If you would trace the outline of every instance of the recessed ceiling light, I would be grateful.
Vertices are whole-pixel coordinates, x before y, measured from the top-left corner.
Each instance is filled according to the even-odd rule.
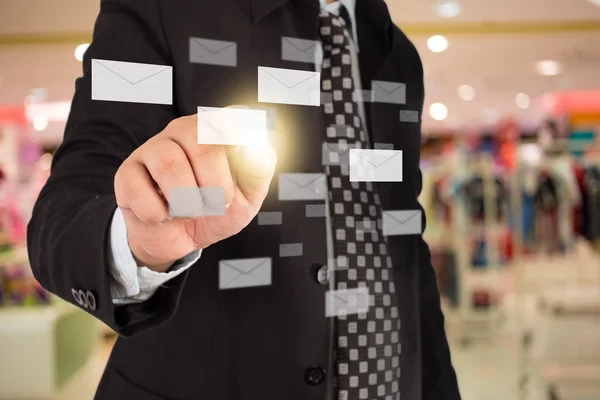
[[[537,62],[536,67],[537,72],[541,75],[546,76],[554,76],[560,74],[560,65],[557,61],[551,60],[545,60]]]
[[[462,7],[459,1],[455,0],[438,0],[433,4],[432,8],[434,13],[438,16],[442,18],[452,18],[458,16],[462,11]]]
[[[525,109],[530,106],[530,99],[528,95],[524,93],[518,93],[515,97],[515,102],[518,108]]]
[[[472,101],[475,97],[475,91],[473,87],[469,85],[461,85],[458,89],[458,96],[463,100],[468,101]]]
[[[48,119],[44,116],[38,116],[34,118],[33,122],[33,126],[36,131],[42,131],[46,129],[48,125]]]
[[[434,103],[430,105],[429,109],[429,113],[431,117],[435,120],[440,121],[442,121],[446,119],[448,115],[448,110],[446,106],[444,104],[440,103]]]
[[[86,51],[89,46],[89,44],[80,44],[80,45],[76,47],[74,54],[76,60],[81,62]]]
[[[430,51],[437,53],[445,51],[448,47],[448,42],[447,38],[441,35],[436,35],[431,37],[430,37],[427,42],[428,47]]]

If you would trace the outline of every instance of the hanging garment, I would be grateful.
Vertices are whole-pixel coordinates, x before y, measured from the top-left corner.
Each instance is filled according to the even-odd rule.
[[[483,178],[480,176],[475,176],[464,184],[459,192],[465,197],[467,203],[468,211],[472,219],[477,220],[483,220],[485,217],[485,186]],[[494,199],[496,211],[495,220],[501,220],[504,216],[509,197],[508,191],[503,181],[498,177],[493,177],[494,191]]]
[[[577,186],[581,195],[581,202],[573,207],[573,230],[576,235],[583,235],[584,231],[583,226],[584,226],[584,222],[583,218],[584,216],[585,188],[585,180],[584,169],[581,165],[577,163],[573,163],[572,166],[573,175],[575,178]]]
[[[584,176],[585,187],[584,206],[584,236],[591,242],[593,242],[600,238],[600,168],[593,166],[585,169]]]
[[[535,203],[536,211],[535,215],[536,231],[536,238],[538,242],[538,246],[540,246],[549,252],[556,252],[560,247],[558,224],[558,208],[559,204],[558,189],[556,181],[547,171],[543,171],[540,175],[540,179],[535,196]]]

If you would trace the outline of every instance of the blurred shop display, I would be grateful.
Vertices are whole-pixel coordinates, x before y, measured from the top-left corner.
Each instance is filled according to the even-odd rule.
[[[547,94],[540,102],[546,109],[546,116],[536,128],[522,126],[508,119],[500,120],[496,127],[428,138],[423,163],[423,191],[420,199],[427,216],[426,240],[430,245],[449,336],[458,339],[463,346],[469,347],[481,341],[514,340],[519,346],[519,385],[522,400],[528,397],[532,381],[545,388],[549,396],[557,396],[563,386],[581,384],[570,379],[584,366],[600,362],[600,358],[589,360],[590,349],[572,353],[568,363],[555,357],[553,349],[544,348],[543,357],[533,358],[532,346],[552,341],[552,329],[543,337],[537,337],[538,328],[519,310],[509,324],[506,314],[509,303],[520,304],[526,296],[535,296],[542,315],[553,315],[557,318],[587,315],[600,316],[600,285],[586,286],[588,270],[600,271],[600,92],[570,93]],[[563,376],[549,376],[545,371],[548,364],[559,365]],[[551,274],[564,277],[549,284]],[[593,379],[600,382],[600,372],[596,367]],[[573,282],[563,276],[575,277]]]
[[[56,397],[70,381],[84,373],[87,363],[94,351],[99,337],[97,322],[88,314],[45,291],[34,278],[29,265],[26,244],[26,228],[34,202],[49,173],[50,162],[47,145],[30,134],[32,122],[27,120],[24,107],[0,107],[0,355],[0,399],[51,399]]]

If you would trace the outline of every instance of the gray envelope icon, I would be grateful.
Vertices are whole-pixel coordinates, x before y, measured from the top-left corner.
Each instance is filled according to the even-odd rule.
[[[368,219],[364,218],[366,219],[356,221],[356,229],[357,231],[368,232],[373,232],[377,231],[377,221],[373,219]]]
[[[338,290],[331,290],[326,292],[326,299],[325,303],[326,309],[326,317],[329,317],[367,312],[370,305],[370,301],[368,288],[364,287],[359,287],[361,288]]]
[[[316,59],[315,55],[318,43],[317,41],[290,37],[282,37],[282,60],[301,62],[314,64]]]
[[[418,123],[419,121],[419,113],[418,111],[408,110],[400,110],[400,121],[403,122],[411,122]]]
[[[400,104],[406,104],[406,84],[397,82],[382,81],[372,80],[373,102],[385,103]]]
[[[219,262],[219,289],[227,289],[271,285],[271,279],[272,269],[271,262],[271,258],[250,258],[246,259],[223,260]]]
[[[326,217],[327,215],[327,208],[325,204],[307,204],[305,207],[305,216],[308,218],[317,218]]]
[[[394,150],[394,145],[391,143],[374,143],[374,149],[389,150]]]
[[[235,42],[191,37],[189,42],[190,48],[190,63],[237,67],[237,45]]]
[[[281,225],[282,223],[282,212],[259,212],[258,215],[258,225]]]
[[[323,105],[334,102],[333,101],[333,94],[330,92],[321,91],[320,94],[320,104]]]
[[[345,138],[356,138],[356,130],[353,126],[332,124],[327,127],[326,130],[327,137],[332,138],[342,137]]]
[[[337,165],[349,165],[349,150],[355,148],[360,148],[360,142],[358,142],[358,146],[354,144],[345,144],[326,142],[322,142],[322,163],[324,166]]]
[[[295,200],[325,200],[326,190],[326,182],[325,175],[321,173],[284,173],[279,174],[278,185],[278,195],[280,201]]]
[[[279,256],[282,257],[287,257],[302,256],[303,252],[303,244],[301,243],[290,243],[286,244],[280,244],[279,251]]]
[[[168,198],[170,215],[174,217],[189,218],[195,218],[203,216],[219,216],[225,214],[225,196],[223,187],[176,187],[169,189]]]
[[[422,218],[420,210],[399,210],[397,211],[383,211],[383,235],[387,236],[400,235],[420,235],[422,228]]]
[[[353,95],[353,101],[358,102],[356,103],[367,102],[372,102],[373,100],[373,91],[371,90],[354,90]]]

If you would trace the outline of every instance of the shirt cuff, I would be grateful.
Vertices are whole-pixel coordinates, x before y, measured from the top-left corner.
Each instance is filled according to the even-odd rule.
[[[179,275],[197,262],[201,255],[201,250],[195,251],[191,253],[174,263],[168,271],[164,273],[153,271],[144,266],[138,266],[129,247],[125,222],[121,211],[118,207],[113,215],[110,232],[110,283],[111,296],[114,304],[127,304],[144,302],[150,298],[158,289],[163,284]]]

